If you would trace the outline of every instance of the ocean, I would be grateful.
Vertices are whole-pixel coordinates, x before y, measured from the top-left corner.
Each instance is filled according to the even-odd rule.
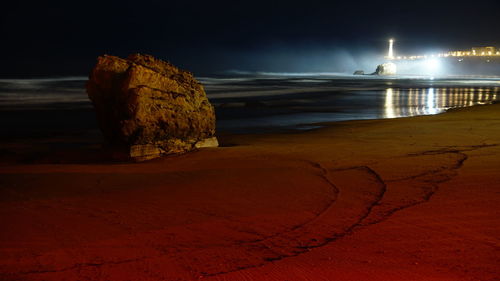
[[[357,76],[328,73],[245,73],[243,74],[206,77],[197,77],[204,86],[211,103],[216,107],[217,121],[217,131],[225,133],[262,133],[295,130],[306,130],[318,127],[317,123],[351,120],[393,118],[440,113],[450,108],[463,107],[491,103],[500,99],[500,77],[430,77],[408,76],[395,77]],[[61,78],[27,79],[0,79],[0,109],[2,130],[0,134],[3,138],[32,137],[50,135],[98,134],[96,119],[90,102],[85,91],[86,77],[65,77]]]

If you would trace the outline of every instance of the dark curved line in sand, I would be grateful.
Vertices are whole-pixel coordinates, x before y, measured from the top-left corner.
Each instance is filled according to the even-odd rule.
[[[275,238],[281,235],[295,231],[316,220],[323,214],[329,210],[337,200],[340,190],[327,178],[328,170],[319,163],[311,161],[304,160],[313,167],[319,169],[321,172],[320,176],[333,190],[334,197],[325,208],[310,220],[294,226],[290,229],[266,236],[260,239],[247,241],[242,241],[235,245],[248,245],[261,243],[273,238]],[[164,256],[164,253],[159,255],[147,256],[135,259],[129,259],[121,261],[97,263],[81,263],[59,269],[47,270],[35,270],[20,272],[18,274],[28,275],[31,274],[39,274],[63,272],[78,269],[84,267],[96,267],[109,264],[114,265],[140,261]],[[228,271],[221,274],[237,271],[248,268],[256,267],[264,265],[267,262],[272,260],[264,260],[264,263],[253,266],[243,268],[239,268],[233,271]],[[264,244],[260,245],[266,248],[277,256],[281,255]],[[205,274],[202,276],[213,276],[219,273],[215,273],[213,274]],[[231,220],[234,222],[240,222],[236,220]],[[241,228],[236,230],[241,232]],[[100,184],[99,180],[96,184]],[[250,234],[258,234],[253,232]],[[244,233],[250,233],[249,231]]]
[[[449,146],[436,150],[430,150],[414,153],[408,154],[402,157],[416,157],[430,155],[440,155],[450,153],[460,154],[467,156],[462,152],[472,151],[484,148],[495,147],[499,144],[484,144],[482,145],[460,146]],[[395,182],[407,180],[417,179],[417,178],[439,173],[445,170],[456,169],[460,168],[466,159],[463,159],[457,163],[449,169],[444,167],[428,171],[415,175],[407,177],[386,180],[386,182]],[[459,149],[461,146],[464,149]]]
[[[243,242],[242,244],[253,243],[259,243],[279,236],[288,233],[298,230],[322,218],[334,205],[338,198],[338,194],[340,193],[340,189],[331,181],[328,178],[329,171],[323,166],[320,163],[308,160],[302,160],[308,163],[312,166],[320,170],[323,173],[319,176],[322,178],[333,188],[333,193],[335,194],[335,198],[321,211],[317,215],[303,223],[294,226],[288,230],[283,231],[272,235],[267,236],[261,239]],[[383,186],[383,191],[381,196],[375,201],[379,201],[383,196],[386,190],[385,184],[379,175],[373,170],[367,166],[353,166],[355,167],[344,168],[346,169],[331,170],[335,171],[354,170],[352,169],[361,170],[367,170],[371,174],[375,176]],[[373,204],[376,205],[376,203]]]
[[[296,251],[289,254],[279,254],[263,243],[267,240],[289,233],[296,232],[308,225],[321,219],[334,205],[338,198],[340,191],[338,187],[332,182],[328,178],[329,171],[319,163],[308,160],[302,160],[321,171],[321,177],[331,186],[334,191],[335,197],[320,213],[311,219],[286,231],[277,233],[260,240],[248,241],[236,245],[255,244],[266,248],[273,253],[276,254],[276,258],[271,258],[263,259],[262,263],[246,266],[238,267],[233,270],[210,273],[201,273],[200,276],[206,277],[210,277],[227,274],[247,269],[260,267],[272,262],[291,257],[295,257],[312,249],[321,247],[352,233],[357,229],[383,222],[393,214],[401,210],[421,204],[429,201],[438,189],[438,185],[449,180],[456,175],[452,175],[448,176],[441,180],[430,182],[424,182],[432,185],[431,190],[419,201],[392,209],[379,218],[371,222],[364,222],[372,213],[373,209],[381,204],[382,199],[387,191],[387,186],[386,182],[394,182],[417,179],[449,170],[454,171],[462,167],[464,162],[469,158],[463,151],[471,151],[487,147],[497,146],[499,144],[492,144],[488,145],[468,146],[464,149],[452,149],[430,150],[406,155],[406,157],[416,157],[426,155],[439,155],[451,153],[458,154],[462,157],[452,166],[433,170],[413,176],[392,180],[384,181],[379,174],[368,166],[356,166],[330,170],[334,171],[361,170],[371,175],[381,185],[381,191],[373,202],[367,206],[366,210],[355,223],[350,226],[340,233],[336,234],[331,237],[324,237],[322,241],[314,245],[300,246],[295,246]],[[97,267],[109,265],[125,264],[164,256],[164,253],[159,255],[146,256],[133,259],[129,259],[118,261],[111,261],[99,263],[82,263],[61,269],[47,270],[35,270],[16,273],[18,274],[38,274],[62,272],[88,267]]]
[[[450,167],[443,167],[416,175],[408,177],[401,178],[385,181],[391,183],[412,180],[418,180],[419,178],[423,178],[427,176],[434,175],[448,171],[455,171],[459,169],[463,166],[465,161],[469,158],[467,154],[463,153],[464,152],[477,150],[483,148],[494,147],[499,145],[497,144],[482,144],[484,145],[460,146],[464,149],[458,149],[454,146],[450,149],[430,150],[417,153],[408,154],[409,157],[416,157],[426,155],[432,155],[455,154],[459,155],[460,159]],[[429,191],[422,197],[422,200],[418,201],[391,209],[385,212],[382,217],[369,222],[362,223],[360,226],[367,226],[379,223],[387,219],[392,215],[397,212],[404,209],[428,202],[438,190],[441,183],[451,180],[457,174],[447,175],[443,174],[444,178],[442,179],[422,181],[424,183],[428,183],[431,187]]]
[[[326,213],[330,210],[337,200],[340,192],[340,189],[328,178],[328,174],[329,174],[328,170],[318,162],[310,161],[306,160],[304,161],[308,163],[312,166],[320,170],[321,171],[321,175],[320,176],[327,184],[331,186],[333,191],[334,197],[327,206],[314,217],[308,221],[292,228],[289,232],[293,231],[313,222],[319,219]]]
[[[328,170],[319,163],[307,160],[304,161],[321,170],[321,177],[334,189],[335,198],[316,216],[306,222],[285,231],[276,233],[271,236],[255,241],[248,241],[241,243],[235,245],[252,245],[265,248],[276,257],[264,258],[261,263],[256,263],[252,265],[238,267],[232,270],[209,273],[201,272],[199,276],[208,277],[222,275],[247,269],[261,267],[271,262],[280,260],[291,257],[297,256],[314,248],[318,248],[347,235],[351,233],[353,229],[357,227],[361,221],[365,219],[370,213],[373,207],[378,205],[386,191],[386,186],[379,174],[367,166],[356,166],[332,171],[360,170],[365,172],[374,177],[381,186],[380,192],[373,202],[367,206],[366,210],[361,215],[352,225],[348,227],[342,232],[337,233],[331,237],[322,237],[319,242],[313,245],[301,246],[291,246],[296,250],[292,253],[288,254],[282,254],[277,252],[264,243],[270,240],[277,237],[296,232],[300,232],[302,228],[321,219],[334,205],[340,191],[336,185],[328,179]],[[45,270],[34,270],[17,273],[25,275],[64,272],[89,267],[98,267],[108,265],[126,264],[161,257],[166,254],[158,254],[160,255],[146,256],[134,259],[128,259],[120,261],[114,261],[98,263],[81,263],[71,266],[59,269]]]
[[[281,260],[285,258],[297,256],[313,248],[318,248],[326,245],[334,241],[352,233],[355,229],[365,227],[383,222],[393,214],[404,209],[428,202],[438,189],[439,184],[451,180],[456,174],[448,176],[443,179],[430,182],[425,182],[432,185],[431,190],[419,201],[392,209],[380,218],[368,223],[362,222],[367,219],[372,213],[373,208],[379,205],[383,198],[387,190],[386,182],[382,178],[376,171],[367,166],[354,166],[338,169],[334,169],[331,171],[343,171],[355,169],[366,171],[376,178],[384,187],[382,192],[375,202],[368,206],[367,211],[356,223],[352,225],[343,232],[331,237],[324,238],[324,241],[315,245],[298,248],[304,250],[290,255],[281,255],[276,258],[268,260],[269,262]],[[483,148],[496,146],[499,144],[483,144],[485,145],[468,146],[464,149],[436,150],[425,151],[420,153],[409,154],[405,157],[413,157],[427,155],[439,155],[451,153],[457,154],[461,156],[459,160],[450,167],[444,167],[409,177],[389,181],[394,182],[408,180],[413,180],[446,171],[454,171],[460,169],[468,158],[464,151],[471,151]],[[258,267],[265,265],[267,263],[263,263],[258,265],[239,268],[233,271],[227,271],[204,275],[202,276],[209,277],[231,273],[246,269]],[[318,163],[305,160],[314,166],[322,169],[325,176],[328,171]],[[315,220],[333,206],[333,202],[323,212],[310,222]]]
[[[322,247],[330,243],[351,233],[370,213],[373,207],[379,204],[383,197],[386,191],[386,186],[380,175],[368,166],[355,166],[347,168],[332,171],[357,170],[361,170],[373,176],[381,186],[380,192],[372,203],[367,206],[366,210],[356,222],[348,227],[342,232],[338,233],[331,237],[323,237],[324,240],[314,245],[302,246],[293,246],[297,251],[291,254],[280,254],[275,252],[266,245],[260,245],[268,249],[277,254],[276,258],[267,258],[263,263],[257,264],[251,266],[241,267],[234,270],[224,271],[202,275],[205,277],[210,277],[227,274],[247,269],[260,267],[270,262],[278,261],[287,258],[297,256],[310,250],[310,249]],[[297,231],[306,226],[320,219],[334,206],[335,201],[329,205],[317,216],[308,222],[293,230],[279,233],[275,237],[285,234]],[[319,163],[307,160],[303,160],[314,166],[321,169],[326,180],[340,192],[336,186],[327,177],[329,171]],[[259,242],[266,242],[264,240]]]
[[[233,271],[228,271],[206,274],[202,275],[206,277],[229,273],[239,271],[245,269],[258,267],[262,266],[268,262],[278,260],[283,258],[281,254],[277,252],[268,246],[264,244],[265,242],[283,235],[297,231],[306,226],[318,220],[332,208],[337,200],[340,192],[339,188],[331,181],[328,178],[328,170],[324,167],[318,162],[307,160],[301,160],[307,163],[313,167],[321,171],[320,177],[333,189],[334,198],[326,205],[324,209],[320,211],[317,215],[310,219],[304,222],[294,226],[287,230],[263,237],[264,238],[249,241],[245,241],[238,244],[239,245],[247,245],[258,244],[258,246],[266,248],[269,251],[277,256],[277,258],[266,258],[262,264],[257,264],[253,266],[250,266],[239,268]]]
[[[138,258],[121,260],[117,261],[109,261],[98,263],[99,262],[91,263],[93,262],[83,263],[78,263],[71,266],[65,267],[60,269],[44,270],[35,270],[27,271],[16,273],[17,274],[25,275],[38,274],[53,273],[57,273],[69,271],[83,268],[88,267],[99,267],[107,265],[117,265],[130,263],[140,261],[141,261],[154,257],[140,257]]]

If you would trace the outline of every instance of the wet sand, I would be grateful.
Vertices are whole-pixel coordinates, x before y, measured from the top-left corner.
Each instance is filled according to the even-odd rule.
[[[0,280],[386,280],[497,280],[500,269],[500,104],[461,109],[438,115],[406,118],[332,123],[314,131],[273,134],[221,135],[222,147],[140,163],[112,163],[101,160],[97,146],[91,142],[79,148],[46,147],[48,140],[22,145],[13,141],[3,145],[0,168]]]

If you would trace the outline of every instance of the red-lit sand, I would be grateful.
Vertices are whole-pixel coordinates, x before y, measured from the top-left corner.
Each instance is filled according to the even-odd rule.
[[[228,146],[137,164],[35,164],[20,164],[9,158],[0,167],[0,280],[360,280],[500,280],[500,104],[470,108],[435,116],[386,120],[335,123],[324,129],[294,134],[222,136],[220,141]]]

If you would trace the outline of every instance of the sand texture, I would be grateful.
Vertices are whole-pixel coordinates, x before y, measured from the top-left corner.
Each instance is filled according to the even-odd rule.
[[[64,160],[34,158],[27,162],[18,161],[15,157],[1,159],[0,174],[0,280],[326,280],[498,280],[500,270],[500,104],[456,110],[441,115],[396,119],[331,123],[322,129],[297,133],[238,135],[220,135],[220,148],[206,148],[196,152],[139,163],[108,163],[89,157],[95,150],[74,151]],[[64,158],[68,152],[52,156]]]

